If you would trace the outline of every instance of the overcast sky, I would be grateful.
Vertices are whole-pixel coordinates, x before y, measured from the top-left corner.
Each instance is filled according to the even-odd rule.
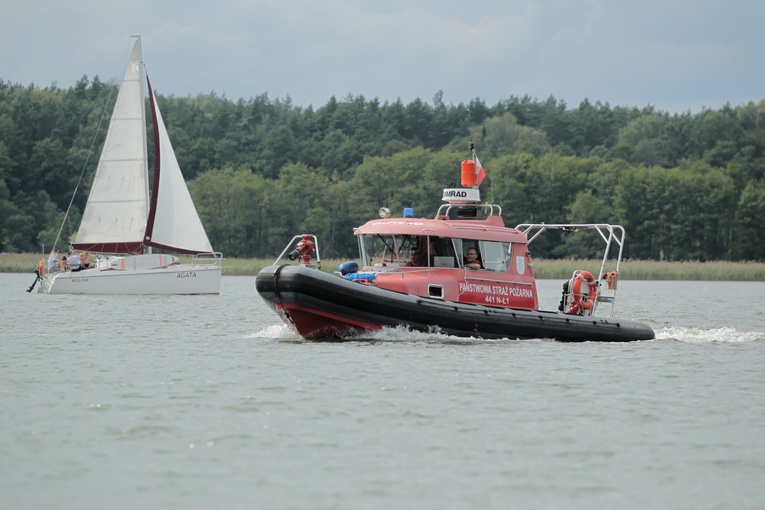
[[[267,94],[272,99],[290,97],[295,105],[321,107],[333,94],[339,101],[349,94],[388,101],[421,99],[429,103],[440,89],[446,104],[466,103],[477,97],[491,105],[514,94],[543,100],[552,95],[572,108],[584,100],[607,102],[614,106],[651,106],[674,113],[765,100],[765,0],[476,0],[468,1],[446,0],[155,0],[0,0],[0,80],[25,85],[70,87],[84,75],[108,81],[120,78],[126,65],[131,35],[141,33],[144,61],[156,91],[164,95],[186,96],[212,92],[233,100]]]

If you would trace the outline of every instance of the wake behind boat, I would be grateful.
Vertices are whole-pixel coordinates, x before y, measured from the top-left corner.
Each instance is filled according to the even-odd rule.
[[[148,152],[143,79],[143,69],[140,36],[137,36],[121,84],[104,145],[73,249],[86,251],[99,255],[91,267],[74,271],[64,270],[46,272],[42,264],[36,271],[41,282],[39,293],[59,294],[220,294],[222,255],[214,251],[188,191],[149,81],[146,75],[154,136],[154,162],[151,195],[149,191]],[[153,248],[176,253],[193,255],[191,263],[182,264],[179,256],[151,252]]]
[[[312,254],[320,267],[318,240],[312,233],[295,236],[272,265],[263,269],[256,277],[256,290],[284,322],[306,339],[340,339],[387,327],[404,326],[420,332],[437,332],[461,337],[498,338],[549,338],[561,341],[629,341],[654,339],[654,331],[645,324],[615,317],[615,305],[624,240],[624,230],[621,226],[605,224],[521,224],[512,229],[505,226],[499,205],[480,203],[479,185],[485,175],[471,143],[472,159],[462,162],[462,188],[444,189],[442,207],[433,219],[415,218],[407,208],[403,218],[393,218],[385,207],[380,210],[380,219],[372,220],[353,230],[358,239],[360,264],[346,261],[333,276],[312,265]],[[551,230],[595,233],[606,245],[598,271],[578,270],[564,283],[558,312],[539,310],[536,282],[529,247],[540,235]],[[278,263],[289,252],[288,259],[301,261],[296,265]],[[600,307],[609,310],[608,316],[595,316]]]

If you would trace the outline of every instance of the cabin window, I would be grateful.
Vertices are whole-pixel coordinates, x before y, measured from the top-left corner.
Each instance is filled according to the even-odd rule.
[[[431,253],[431,265],[434,267],[444,267],[453,268],[460,267],[457,260],[455,247],[452,239],[443,237],[429,237]]]
[[[454,239],[454,246],[458,253],[462,253],[462,263],[460,267],[464,267],[467,262],[467,256],[468,250],[476,250],[478,255],[477,259],[481,265],[481,270],[496,272],[504,272],[508,269],[511,253],[511,243],[507,242],[493,241],[483,241],[471,239]]]
[[[483,264],[485,270],[497,272],[503,272],[507,270],[511,254],[511,246],[509,242],[486,241],[480,241],[479,246]]]

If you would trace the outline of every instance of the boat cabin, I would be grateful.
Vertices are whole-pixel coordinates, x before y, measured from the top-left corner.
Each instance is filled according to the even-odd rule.
[[[413,295],[459,302],[526,309],[538,309],[537,291],[526,238],[519,230],[505,226],[499,206],[477,203],[474,196],[470,201],[458,199],[456,204],[449,193],[466,190],[447,190],[443,194],[450,203],[442,206],[434,219],[416,218],[406,215],[402,218],[389,218],[387,209],[381,209],[381,218],[370,221],[355,230],[360,250],[361,270],[356,277],[350,274],[349,279],[366,278],[371,273],[377,287]],[[467,260],[471,251],[475,254],[472,264]],[[479,214],[485,215],[484,219],[478,219]]]

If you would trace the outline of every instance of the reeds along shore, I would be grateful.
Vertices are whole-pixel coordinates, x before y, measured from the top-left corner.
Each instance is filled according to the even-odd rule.
[[[765,262],[730,262],[726,261],[704,262],[693,261],[687,262],[667,262],[628,260],[622,262],[620,271],[622,280],[677,280],[718,281],[765,281]],[[535,276],[540,279],[568,279],[576,269],[582,269],[597,273],[601,260],[536,260],[534,264]],[[21,273],[33,273],[40,259],[46,261],[48,255],[0,253],[0,272]],[[223,263],[224,275],[256,275],[262,268],[272,264],[274,259],[258,259],[224,258]],[[335,271],[344,260],[329,259],[322,261],[321,270],[329,272]],[[607,271],[615,269],[606,266]]]

